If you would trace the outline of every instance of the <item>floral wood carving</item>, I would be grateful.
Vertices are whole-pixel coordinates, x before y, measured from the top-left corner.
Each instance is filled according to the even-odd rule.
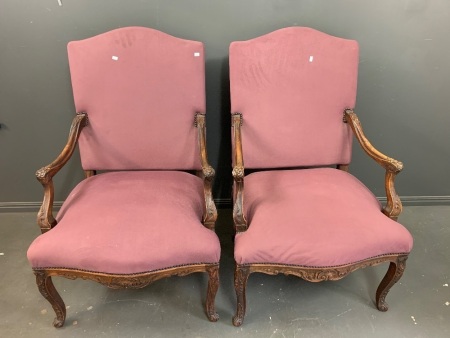
[[[344,265],[344,266],[324,268],[320,267],[315,268],[313,267],[309,267],[269,264],[250,264],[249,266],[250,272],[259,272],[274,275],[279,274],[290,275],[294,275],[311,282],[318,282],[332,280],[338,280],[343,278],[355,270],[371,266],[377,265],[382,263],[395,261],[397,259],[397,255],[392,256],[387,256],[377,257],[353,264]]]
[[[235,166],[232,171],[232,176],[236,179],[242,179],[244,176],[244,167],[242,166]]]

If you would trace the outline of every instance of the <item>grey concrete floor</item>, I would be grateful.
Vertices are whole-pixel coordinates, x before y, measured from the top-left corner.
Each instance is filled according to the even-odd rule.
[[[52,308],[39,293],[26,258],[27,247],[39,233],[35,220],[35,213],[0,213],[0,337],[9,337],[242,337],[450,337],[450,211],[450,206],[428,206],[424,207],[406,207],[399,221],[413,233],[415,243],[404,276],[386,297],[391,309],[385,313],[379,312],[374,305],[375,291],[388,266],[386,265],[359,270],[337,282],[309,283],[293,276],[253,274],[249,278],[247,294],[248,306],[244,325],[239,328],[232,327],[231,320],[235,306],[235,296],[233,286],[232,224],[230,210],[221,210],[217,230],[222,243],[221,282],[216,304],[220,319],[218,323],[210,323],[204,314],[203,306],[206,292],[206,276],[199,274],[163,279],[141,290],[112,290],[90,281],[52,278],[67,306],[67,318],[64,328],[56,329],[51,325],[54,315]]]

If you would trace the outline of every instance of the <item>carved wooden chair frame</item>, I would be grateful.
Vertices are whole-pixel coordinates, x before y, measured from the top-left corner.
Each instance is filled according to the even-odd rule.
[[[246,286],[250,273],[258,272],[273,275],[281,273],[287,275],[294,275],[311,282],[317,282],[331,280],[339,280],[355,270],[388,262],[390,263],[388,270],[378,287],[376,294],[376,305],[379,311],[388,311],[388,305],[385,300],[390,289],[401,277],[404,271],[408,255],[402,254],[397,255],[393,254],[371,258],[354,263],[335,267],[311,267],[275,264],[236,264],[235,270],[234,283],[237,299],[237,307],[233,322],[234,326],[240,326],[243,322],[246,309]],[[343,114],[343,123],[349,123],[356,138],[364,151],[373,159],[385,169],[385,187],[387,198],[386,206],[381,210],[386,216],[396,221],[402,210],[402,204],[394,186],[395,177],[404,168],[402,163],[385,155],[373,147],[364,134],[360,121],[352,109],[346,109]],[[233,154],[234,158],[234,165],[232,173],[235,185],[234,198],[233,219],[236,233],[247,231],[248,225],[244,211],[244,164],[242,147],[241,128],[243,121],[242,113],[233,113],[232,118],[232,125],[234,144]],[[337,164],[337,168],[347,172],[350,164]]]
[[[138,289],[142,288],[159,279],[172,276],[183,276],[197,272],[206,272],[209,277],[206,300],[206,315],[210,321],[217,321],[219,317],[215,310],[215,298],[219,285],[219,264],[194,264],[190,265],[176,266],[156,271],[134,274],[115,274],[92,272],[61,267],[57,268],[49,268],[33,269],[36,278],[36,282],[40,292],[46,300],[50,303],[56,314],[53,325],[59,327],[63,326],[66,318],[66,309],[65,304],[52,283],[52,276],[59,276],[74,280],[78,278],[95,281],[113,289],[126,288]],[[50,164],[40,169],[36,173],[37,178],[44,188],[44,197],[42,205],[38,213],[37,222],[43,234],[56,226],[57,222],[53,216],[54,189],[53,178],[71,157],[76,147],[79,136],[82,130],[88,123],[88,114],[84,112],[76,114],[71,125],[67,143],[60,155]],[[197,173],[203,180],[205,205],[202,222],[208,229],[214,230],[217,215],[217,211],[212,196],[212,182],[216,173],[208,162],[206,146],[206,135],[205,114],[197,113],[193,122],[198,131],[198,141],[202,170]],[[96,174],[95,170],[85,170],[85,177],[87,178]]]

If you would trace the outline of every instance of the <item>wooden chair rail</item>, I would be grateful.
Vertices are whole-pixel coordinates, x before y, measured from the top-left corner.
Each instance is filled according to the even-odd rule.
[[[250,274],[256,272],[272,275],[282,274],[287,275],[293,275],[311,282],[318,282],[332,280],[338,280],[343,278],[355,270],[388,262],[390,263],[388,270],[377,288],[375,302],[378,310],[383,312],[388,310],[388,305],[385,300],[388,293],[391,288],[402,276],[406,266],[406,261],[409,255],[401,254],[392,254],[383,256],[370,258],[359,262],[336,267],[310,267],[296,266],[277,264],[254,264],[242,265],[236,264],[234,280],[237,302],[236,314],[233,318],[233,325],[238,326],[242,325],[246,310],[246,286]]]
[[[66,318],[66,309],[65,304],[52,283],[51,276],[59,276],[74,280],[78,278],[85,280],[92,280],[113,289],[128,288],[135,289],[142,288],[160,279],[175,276],[183,276],[197,272],[207,272],[209,277],[205,309],[209,320],[215,322],[220,318],[215,310],[214,300],[219,286],[219,268],[218,264],[197,264],[195,265],[181,266],[145,273],[121,275],[91,272],[79,270],[63,268],[50,268],[34,269],[37,284],[40,292],[43,296],[52,306],[56,315],[53,325],[58,328],[63,326]]]
[[[355,136],[362,148],[366,153],[386,170],[385,177],[385,188],[387,200],[386,206],[383,208],[382,212],[393,220],[397,220],[402,210],[402,203],[395,189],[394,183],[396,175],[403,169],[403,163],[385,155],[376,149],[369,141],[364,134],[361,124],[357,116],[351,108],[344,111],[344,122],[348,122]]]
[[[78,113],[73,120],[70,128],[68,140],[63,150],[57,158],[53,162],[37,171],[36,176],[38,180],[44,187],[44,198],[37,217],[37,222],[40,227],[42,234],[48,231],[56,225],[57,221],[54,219],[53,214],[54,188],[52,179],[71,157],[76,147],[77,142],[82,129],[88,124],[88,117],[86,113]]]

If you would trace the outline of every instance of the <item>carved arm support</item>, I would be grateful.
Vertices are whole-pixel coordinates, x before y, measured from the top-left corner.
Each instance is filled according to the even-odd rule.
[[[402,204],[400,199],[396,192],[394,185],[395,176],[403,169],[403,163],[385,155],[373,147],[365,136],[360,122],[353,110],[347,109],[344,113],[344,121],[350,124],[355,136],[362,148],[366,153],[386,170],[385,177],[385,187],[387,199],[387,203],[381,212],[396,221],[402,210]]]
[[[44,198],[37,217],[37,222],[40,227],[42,233],[45,233],[55,226],[57,222],[53,216],[53,209],[54,193],[53,178],[64,165],[65,165],[72,155],[76,147],[77,141],[81,131],[87,124],[88,118],[86,113],[78,113],[73,120],[70,129],[68,140],[63,150],[57,158],[50,164],[40,169],[35,173],[38,180],[44,187]]]
[[[233,218],[236,232],[242,232],[247,230],[248,226],[244,213],[244,209],[243,205],[244,199],[244,167],[242,147],[241,127],[242,125],[242,114],[238,113],[234,113],[232,116],[232,124],[234,147],[233,151],[234,161],[234,166],[232,172],[234,180],[234,197]]]
[[[206,131],[205,114],[197,113],[195,119],[195,125],[198,131],[198,138],[201,164],[202,168],[202,176],[204,184],[204,188],[205,208],[203,216],[203,223],[208,229],[214,230],[216,219],[217,221],[217,210],[213,199],[212,192],[212,183],[215,176],[215,172],[208,162],[207,152],[206,145]]]

